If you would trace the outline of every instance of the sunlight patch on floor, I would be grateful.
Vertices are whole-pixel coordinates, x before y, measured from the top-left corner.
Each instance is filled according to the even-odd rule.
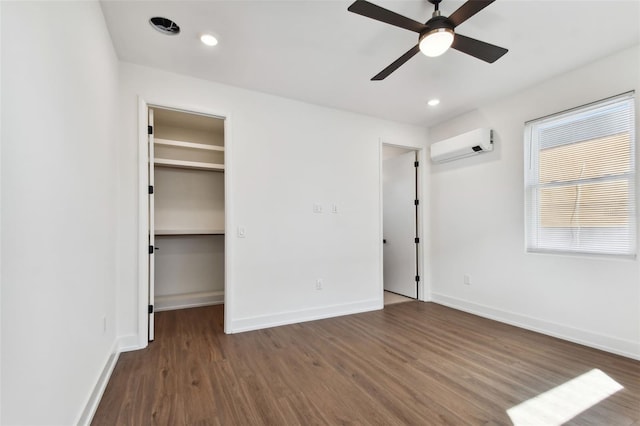
[[[507,410],[508,414],[515,426],[536,426],[543,425],[550,426],[561,425],[591,407],[622,389],[622,386],[599,369],[594,369],[588,372]]]

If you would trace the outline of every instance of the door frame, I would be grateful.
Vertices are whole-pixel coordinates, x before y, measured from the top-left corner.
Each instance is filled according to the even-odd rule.
[[[418,187],[417,190],[419,202],[418,207],[418,216],[417,237],[419,238],[417,264],[420,278],[417,295],[419,301],[429,301],[431,298],[430,293],[430,276],[424,272],[429,270],[429,248],[428,241],[424,238],[427,233],[429,220],[427,204],[428,203],[427,172],[429,165],[427,161],[427,151],[424,146],[406,145],[399,143],[394,143],[379,139],[379,197],[380,201],[379,206],[379,247],[380,283],[379,288],[382,308],[384,305],[384,276],[383,271],[384,261],[383,238],[384,201],[383,194],[383,147],[388,146],[402,148],[415,151],[419,162],[417,174]]]
[[[225,238],[224,319],[224,325],[225,333],[230,333],[231,315],[233,303],[233,280],[232,259],[234,251],[234,241],[231,237],[230,229],[236,229],[233,220],[233,198],[231,188],[233,176],[233,154],[231,113],[190,105],[186,105],[164,100],[151,100],[138,96],[138,237],[138,298],[137,302],[138,334],[138,349],[144,348],[149,344],[148,322],[149,286],[148,255],[149,210],[148,201],[148,132],[147,125],[149,108],[153,107],[209,116],[224,119],[224,168]]]

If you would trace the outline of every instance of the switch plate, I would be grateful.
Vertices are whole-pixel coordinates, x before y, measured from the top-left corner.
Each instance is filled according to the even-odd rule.
[[[338,208],[337,204],[332,204],[331,209],[332,213],[337,214],[338,212]]]
[[[464,274],[464,284],[467,285],[471,285],[471,278],[469,274]]]
[[[323,284],[323,280],[321,279],[317,279],[316,282],[316,287],[315,285],[316,290],[322,290]]]
[[[314,203],[313,205],[313,209],[314,213],[322,213],[322,205],[318,203]]]
[[[239,238],[245,238],[246,234],[246,230],[245,227],[240,226],[237,230],[237,234]]]

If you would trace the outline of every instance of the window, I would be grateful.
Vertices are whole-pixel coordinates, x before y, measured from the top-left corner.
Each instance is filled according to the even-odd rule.
[[[636,255],[636,226],[635,175],[634,92],[623,95],[526,123],[525,130],[525,157],[526,227],[527,251],[625,255]]]

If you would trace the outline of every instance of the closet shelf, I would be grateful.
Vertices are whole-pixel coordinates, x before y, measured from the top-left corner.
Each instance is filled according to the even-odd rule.
[[[224,229],[155,229],[155,236],[170,235],[224,235]]]
[[[220,146],[205,144],[196,143],[163,139],[155,138],[154,141],[155,144],[162,145],[178,147],[194,149],[201,150],[218,151],[223,152],[225,147]]]
[[[190,161],[179,160],[169,159],[155,158],[153,163],[157,166],[166,167],[172,167],[189,169],[193,169],[215,171],[224,171],[224,165],[211,163]]]

